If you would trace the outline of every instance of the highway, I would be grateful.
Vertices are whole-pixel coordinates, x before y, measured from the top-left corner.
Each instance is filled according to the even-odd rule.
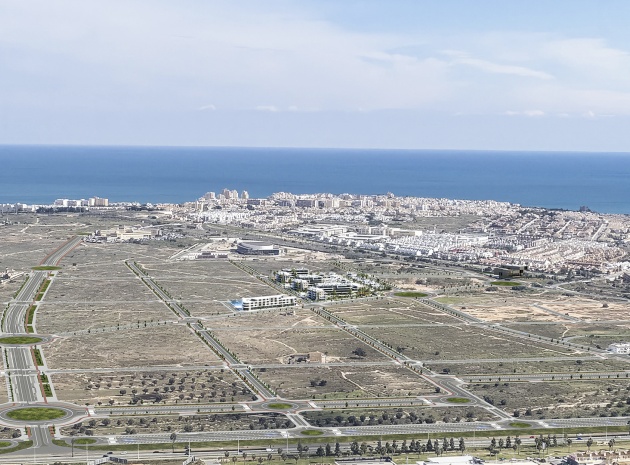
[[[13,394],[13,401],[17,403],[31,403],[43,401],[39,386],[39,382],[31,353],[30,348],[26,347],[6,347],[4,348],[10,369],[10,378]]]
[[[25,325],[26,313],[30,305],[32,304],[48,273],[43,271],[32,271],[28,280],[14,300],[10,302],[8,307],[5,312],[3,328],[3,332],[13,334],[20,334],[25,333]]]
[[[40,387],[38,366],[36,366],[29,346],[3,346],[3,352],[6,363],[6,370],[11,388],[10,396],[15,404],[37,404],[45,401]],[[3,333],[16,334],[26,334],[26,314],[29,306],[34,304],[35,299],[41,287],[48,275],[49,271],[32,271],[27,281],[14,300],[10,302],[5,312],[3,322]],[[45,266],[56,266],[64,256],[81,242],[81,237],[75,237],[54,251],[39,264]],[[52,446],[50,435],[47,427],[40,425],[31,425],[31,431],[35,449],[40,448],[47,450]]]

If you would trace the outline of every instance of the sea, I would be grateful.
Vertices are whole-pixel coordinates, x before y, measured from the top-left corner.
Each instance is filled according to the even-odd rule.
[[[50,204],[57,198],[81,199],[96,196],[108,198],[112,202],[133,201],[143,203],[179,203],[196,200],[208,191],[220,192],[224,188],[249,191],[250,197],[265,197],[275,192],[302,194],[324,193],[383,194],[390,192],[398,196],[507,201],[527,206],[574,210],[584,206],[601,213],[630,214],[630,153],[541,152],[347,149],[99,146],[26,146],[0,145],[0,203]]]

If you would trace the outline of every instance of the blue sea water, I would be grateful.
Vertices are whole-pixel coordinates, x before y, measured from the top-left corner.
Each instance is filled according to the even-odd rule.
[[[194,200],[208,191],[220,191],[225,188],[249,191],[251,197],[264,197],[276,192],[309,193],[328,192],[335,193],[380,194],[391,192],[400,196],[437,197],[464,199],[490,199],[551,208],[577,209],[584,204],[597,212],[630,214],[630,154],[596,153],[444,151],[410,150],[308,149],[270,148],[18,146],[0,146],[0,204],[17,202],[47,204],[58,198],[87,198],[93,196],[108,197],[110,201],[181,202]]]

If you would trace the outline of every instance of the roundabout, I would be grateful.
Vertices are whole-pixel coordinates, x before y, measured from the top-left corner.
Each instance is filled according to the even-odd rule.
[[[64,424],[71,424],[79,420],[86,415],[85,409],[71,404],[32,404],[14,405],[6,407],[0,411],[0,423],[11,426],[16,426],[57,423]]]
[[[303,401],[292,401],[280,398],[275,399],[266,401],[258,405],[259,408],[271,411],[287,413],[295,413],[305,408],[309,408],[308,404]]]

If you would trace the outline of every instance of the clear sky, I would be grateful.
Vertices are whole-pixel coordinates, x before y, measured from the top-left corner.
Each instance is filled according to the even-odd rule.
[[[630,151],[630,0],[185,0],[0,0],[0,144],[84,144],[341,147],[446,149]]]

